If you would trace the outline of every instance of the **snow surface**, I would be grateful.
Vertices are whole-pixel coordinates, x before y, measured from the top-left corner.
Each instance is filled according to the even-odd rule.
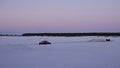
[[[37,37],[0,37],[0,68],[120,68],[120,37],[109,37],[113,40],[110,42],[94,42],[96,41],[89,42],[89,40],[94,39],[105,39],[105,37],[88,37],[90,36],[84,37],[39,37],[35,36]],[[39,45],[38,42],[45,40],[52,42],[51,43],[53,44],[49,45]]]

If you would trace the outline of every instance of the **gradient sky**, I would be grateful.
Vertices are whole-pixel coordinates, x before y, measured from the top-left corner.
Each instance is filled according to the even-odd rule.
[[[0,0],[0,33],[17,33],[34,32],[120,32],[120,0]]]

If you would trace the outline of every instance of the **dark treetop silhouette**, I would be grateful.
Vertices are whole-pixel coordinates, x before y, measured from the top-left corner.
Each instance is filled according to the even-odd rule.
[[[120,36],[120,32],[118,33],[25,33],[21,35],[23,36]]]

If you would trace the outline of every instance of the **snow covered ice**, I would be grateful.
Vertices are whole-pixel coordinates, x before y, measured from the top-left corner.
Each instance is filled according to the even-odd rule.
[[[104,37],[88,37],[90,36],[82,37],[36,37],[13,37],[1,36],[0,39],[0,68],[120,68],[120,37],[109,37],[114,41],[106,42],[94,42],[96,41],[88,42],[88,41],[92,39],[100,38],[104,39]],[[45,40],[47,40],[51,42],[53,44],[49,45],[39,45],[39,42]]]

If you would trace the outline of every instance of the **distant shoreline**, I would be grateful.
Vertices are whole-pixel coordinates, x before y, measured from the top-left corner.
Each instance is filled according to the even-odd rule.
[[[14,35],[4,34],[0,34],[0,36],[54,36],[63,37],[61,36],[69,37],[82,36],[107,36],[105,37],[110,36],[120,36],[120,32],[115,32],[117,33],[108,32],[110,33],[104,32],[97,33],[93,32],[95,33],[25,33],[21,35]]]
[[[23,36],[21,35],[12,35],[6,34],[8,35],[4,34],[6,35],[2,34],[0,34],[0,36]]]
[[[120,32],[118,33],[107,33],[103,32],[105,33],[25,33],[21,35],[24,36],[63,36],[70,37],[73,36],[71,37],[76,36],[120,36]]]

